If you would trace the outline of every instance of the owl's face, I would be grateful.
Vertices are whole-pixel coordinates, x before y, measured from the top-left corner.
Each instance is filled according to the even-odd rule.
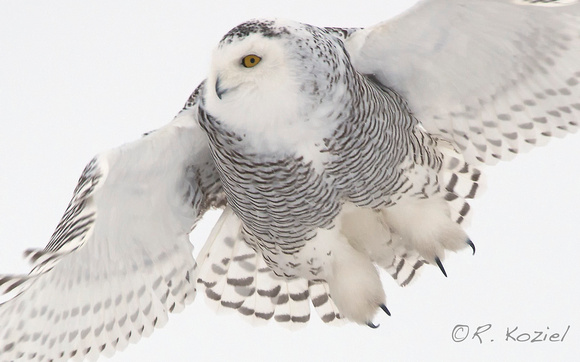
[[[210,73],[207,81],[206,100],[206,106],[211,114],[230,123],[239,123],[246,124],[249,119],[267,119],[271,123],[285,123],[297,118],[296,113],[300,86],[297,74],[287,47],[287,39],[283,38],[282,32],[269,21],[262,24],[269,24],[275,29],[270,32],[258,31],[268,28],[260,23],[251,22],[242,24],[230,31],[222,40],[213,55]]]
[[[226,34],[213,54],[210,74],[207,80],[205,95],[205,106],[208,112],[233,130],[243,135],[249,133],[267,133],[270,138],[287,138],[291,140],[298,140],[303,136],[305,121],[310,132],[314,131],[319,139],[323,127],[328,134],[328,120],[321,120],[330,112],[334,94],[345,89],[339,81],[342,74],[341,69],[348,58],[339,40],[322,29],[299,23],[283,20],[252,21],[239,25]]]

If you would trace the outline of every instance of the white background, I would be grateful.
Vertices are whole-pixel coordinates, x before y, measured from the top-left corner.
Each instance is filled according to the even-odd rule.
[[[1,1],[0,6],[0,273],[28,271],[20,256],[25,248],[44,246],[65,209],[81,171],[94,154],[132,140],[170,121],[207,72],[211,51],[224,33],[239,23],[254,17],[284,17],[321,26],[368,26],[389,17],[412,4],[408,1],[285,1],[283,5],[268,1],[212,1],[210,6],[199,1],[50,1]],[[468,232],[479,249],[474,257],[467,251],[449,256],[445,263],[449,276],[446,280],[436,268],[426,268],[418,282],[403,290],[386,278],[385,285],[392,317],[377,314],[378,330],[352,325],[333,327],[323,325],[315,315],[306,328],[291,332],[272,323],[264,327],[252,327],[235,314],[217,315],[205,306],[203,295],[151,337],[115,355],[115,361],[264,360],[492,360],[570,360],[580,352],[580,268],[579,263],[580,135],[573,135],[488,170],[488,191],[474,204],[475,216]],[[543,331],[562,333],[569,324],[570,329],[564,342],[520,343],[505,341],[506,328],[520,327],[518,332]],[[491,330],[482,334],[484,344],[470,338],[461,343],[453,342],[451,335],[455,324],[469,325],[472,335],[478,326],[491,323]],[[204,236],[191,238],[198,252]],[[211,226],[210,219],[198,227],[207,231]]]

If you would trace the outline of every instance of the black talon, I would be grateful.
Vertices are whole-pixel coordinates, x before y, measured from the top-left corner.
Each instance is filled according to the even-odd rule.
[[[381,304],[380,307],[388,316],[391,316],[391,314],[389,310],[387,308],[385,304]]]
[[[380,325],[379,323],[379,325],[375,325],[371,322],[367,322],[367,326],[373,329],[377,329]]]
[[[473,255],[475,254],[476,250],[474,243],[471,241],[472,240],[468,238],[466,242],[472,249],[473,251]]]
[[[447,274],[445,270],[439,257],[435,257],[435,261],[438,266],[445,277],[447,277]]]

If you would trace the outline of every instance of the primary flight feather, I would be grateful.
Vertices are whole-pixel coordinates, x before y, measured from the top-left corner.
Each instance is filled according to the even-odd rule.
[[[110,355],[166,322],[169,313],[192,301],[198,288],[219,307],[233,309],[252,320],[299,324],[309,320],[311,303],[325,323],[344,319],[371,326],[377,310],[388,312],[386,297],[376,266],[386,269],[400,285],[408,285],[426,263],[442,269],[446,252],[475,246],[461,227],[469,216],[469,203],[483,184],[479,166],[494,163],[577,129],[580,118],[580,5],[574,1],[426,0],[395,19],[364,29],[322,28],[285,20],[255,20],[239,25],[225,35],[214,52],[210,72],[172,123],[132,143],[99,155],[85,168],[70,204],[46,248],[26,252],[34,267],[28,275],[0,277],[0,360],[30,359],[53,360]],[[211,207],[226,208],[195,263],[187,234]]]

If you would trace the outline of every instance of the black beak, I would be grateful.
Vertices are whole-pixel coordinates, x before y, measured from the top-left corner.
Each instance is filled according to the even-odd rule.
[[[220,87],[220,80],[219,75],[216,80],[215,86],[215,90],[217,95],[220,100],[222,99],[222,95],[228,90]]]

